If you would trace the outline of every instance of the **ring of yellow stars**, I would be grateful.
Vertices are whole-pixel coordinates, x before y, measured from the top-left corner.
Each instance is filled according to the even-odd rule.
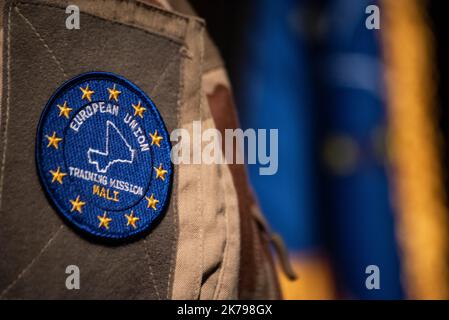
[[[63,184],[63,177],[67,175],[66,173],[61,172],[60,167],[58,167],[56,171],[50,170],[50,172],[53,176],[52,179],[52,183],[56,182],[56,181],[61,184]]]
[[[69,117],[70,113],[73,109],[67,106],[67,101],[65,101],[61,107],[61,105],[57,105],[60,111],[59,113],[59,117],[64,116],[68,119],[69,119]]]
[[[82,93],[82,98],[80,99],[87,99],[90,103],[92,99],[91,98],[92,94],[96,92],[93,92],[95,91],[89,90],[89,86],[87,83],[86,88],[84,88],[80,87],[80,91],[81,90],[83,94]]]
[[[134,116],[138,116],[137,115],[142,118],[143,118],[143,112],[146,111],[146,107],[145,109],[142,105],[141,107],[141,101],[139,101],[137,105],[132,104],[133,107],[135,111],[134,114]]]
[[[137,228],[136,223],[140,218],[134,216],[134,212],[132,210],[130,214],[130,215],[125,214],[125,216],[127,219],[127,224],[125,225],[130,226],[130,224],[133,228]]]
[[[165,180],[165,175],[168,171],[162,168],[162,164],[160,164],[160,166],[158,168],[154,167],[154,169],[156,172],[156,179],[159,178],[162,180]]]
[[[118,101],[118,97],[121,93],[121,91],[117,90],[116,89],[116,85],[115,83],[112,89],[108,88],[107,89],[109,92],[109,100],[110,100],[114,99],[117,103]]]
[[[72,207],[71,212],[76,211],[78,211],[80,213],[82,212],[82,208],[86,203],[80,200],[80,196],[76,196],[78,197],[74,200],[70,200]]]
[[[160,147],[160,141],[163,140],[163,137],[158,135],[158,131],[156,129],[154,134],[149,134],[152,140],[151,145],[158,145],[156,146]]]
[[[109,229],[109,223],[113,220],[110,218],[108,218],[106,212],[104,212],[103,216],[97,216],[100,222],[98,227],[100,228],[103,227],[107,229]]]
[[[152,195],[149,197],[145,197],[148,202],[148,204],[147,208],[152,208],[153,210],[157,210],[156,206],[158,202],[160,201],[154,198],[154,194],[150,194]]]
[[[49,141],[47,148],[50,148],[48,147],[52,146],[56,149],[58,149],[58,146],[59,142],[63,140],[63,139],[56,136],[56,132],[53,132],[52,136],[46,136]]]

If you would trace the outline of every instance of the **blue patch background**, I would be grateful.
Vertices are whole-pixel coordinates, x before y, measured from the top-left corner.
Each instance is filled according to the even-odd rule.
[[[45,107],[38,127],[36,151],[37,166],[43,186],[59,212],[81,229],[95,235],[110,238],[124,238],[138,233],[148,228],[157,217],[163,213],[168,203],[172,178],[172,165],[170,159],[170,145],[169,136],[162,119],[153,102],[142,90],[124,78],[110,73],[100,72],[92,72],[80,75],[63,84],[54,94]],[[87,149],[92,148],[103,152],[105,148],[106,120],[113,122],[136,152],[133,163],[114,163],[105,174],[97,172],[95,166],[87,161]],[[83,180],[69,176],[69,165],[107,176],[116,179],[122,180],[143,187],[144,196],[131,194],[125,191],[120,191],[120,204],[92,195],[93,182]],[[118,117],[105,113],[97,113],[85,121],[76,134],[69,126],[71,121],[82,108],[98,101],[120,105]],[[157,130],[159,135],[163,137],[160,148],[154,145],[149,147],[150,151],[140,152],[140,148],[130,129],[126,127],[123,119],[128,112],[138,122],[150,146],[151,140],[149,134]],[[50,170],[56,170],[58,166],[68,175],[63,178],[63,184],[51,183],[52,177]],[[46,135],[50,135],[54,132],[64,140],[59,143],[59,149],[47,148],[48,142]],[[74,200],[78,195],[86,204],[80,213],[70,211],[72,207],[70,200]],[[59,109],[56,105],[63,105],[65,100],[72,109],[69,120],[63,116],[59,117]],[[140,218],[135,229],[131,226],[126,226],[127,220],[123,214],[129,214],[133,210],[135,216]],[[111,220],[108,229],[98,227],[99,223],[97,216],[102,216],[105,211]],[[121,93],[117,102],[110,100],[107,88],[112,88],[114,84]],[[82,93],[80,87],[85,88],[89,83],[89,89],[94,91],[91,103],[86,99],[81,99]],[[160,163],[168,172],[165,176],[165,181],[156,178],[154,167],[158,167]],[[139,101],[146,110],[143,114],[143,119],[134,115],[132,104],[136,105]],[[150,197],[152,193],[159,202],[156,210],[147,207],[145,196]],[[124,150],[116,149],[117,154]]]

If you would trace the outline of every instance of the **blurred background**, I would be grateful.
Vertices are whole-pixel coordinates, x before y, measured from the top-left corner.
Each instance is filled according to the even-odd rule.
[[[273,229],[284,237],[299,280],[290,282],[280,273],[285,299],[449,299],[449,215],[447,206],[449,125],[448,55],[444,1],[400,0],[249,0],[243,1],[209,0],[191,0],[192,4],[207,23],[210,34],[220,49],[229,72],[243,128],[279,128],[279,171],[274,176],[259,176],[258,166],[249,166],[250,177],[262,208]],[[365,282],[371,271],[367,270],[369,265],[378,266],[380,274],[380,289],[367,290]],[[367,29],[366,23],[371,13],[366,11],[369,5],[378,5],[380,17],[379,29]]]

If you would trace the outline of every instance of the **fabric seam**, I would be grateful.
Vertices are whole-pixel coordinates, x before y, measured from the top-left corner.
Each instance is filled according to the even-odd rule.
[[[173,295],[173,285],[171,282],[172,278],[172,274],[175,270],[176,249],[176,245],[179,239],[179,228],[178,224],[179,222],[178,218],[177,199],[176,200],[173,206],[174,218],[174,222],[175,230],[174,230],[176,237],[173,241],[171,247],[170,270],[167,283],[167,299]],[[179,75],[180,75],[178,96],[177,101],[177,114],[179,115],[183,99],[184,79],[185,56],[181,55],[180,58],[180,66]],[[175,181],[174,186],[177,187],[179,186],[179,176],[175,176]],[[177,121],[179,126],[180,120],[179,117]],[[175,166],[173,170],[175,172]]]
[[[67,75],[62,66],[60,61],[46,43],[46,42],[29,20],[20,11],[19,6],[32,6],[49,7],[56,9],[63,10],[62,8],[49,4],[26,3],[21,1],[16,2],[12,1],[10,5],[8,13],[8,31],[6,45],[7,43],[7,72],[6,83],[8,90],[6,97],[6,106],[5,127],[3,137],[2,163],[0,185],[0,211],[2,207],[3,187],[6,156],[7,142],[7,130],[9,119],[10,81],[10,44],[11,14],[13,7],[17,13],[27,24],[35,34],[46,50],[51,56],[66,79]],[[1,299],[15,284],[23,275],[36,261],[49,246],[60,231],[65,225],[61,224],[58,229],[40,251],[37,256],[33,258],[30,264],[25,267],[19,274],[17,278],[4,290],[0,296]],[[165,35],[161,35],[135,26],[126,24],[116,21],[112,21],[84,12],[82,13],[92,17],[109,23],[121,25],[125,27],[142,31],[152,36],[156,36],[179,45],[182,44]],[[176,55],[174,55],[159,78],[153,90],[156,90],[161,81],[164,77],[167,70],[175,60]],[[148,262],[151,279],[158,299],[160,299],[160,294],[154,282],[154,277],[151,266]],[[175,221],[175,232],[177,232],[177,211],[174,209]],[[171,251],[176,252],[174,249],[177,239],[173,240]],[[146,241],[144,238],[144,248],[148,260]],[[170,264],[170,269],[173,270],[173,253]],[[171,274],[169,273],[168,285],[170,284]],[[167,298],[169,293],[169,288],[167,288]],[[156,12],[163,12],[159,10],[152,10]]]
[[[114,20],[107,19],[93,14],[88,12],[81,12],[81,14],[87,15],[93,18],[115,24],[121,25],[126,27],[135,29],[140,30],[144,32],[164,39],[177,44],[183,44],[184,39],[177,39],[169,35],[160,33],[154,30],[147,30],[151,27],[147,27],[148,29],[133,24],[129,24],[122,22]],[[16,2],[12,2],[18,6],[19,4],[25,6],[32,6],[47,7],[55,9],[64,11],[65,9],[53,4],[39,3],[31,3],[20,1]],[[153,11],[156,13],[159,11]]]
[[[33,265],[37,262],[42,255],[50,246],[59,234],[63,228],[63,225],[60,225],[58,229],[42,248],[40,251],[31,261],[18,275],[13,282],[10,283],[2,292],[0,296],[0,299],[4,299],[3,298],[16,284],[23,276],[27,271],[31,269]]]

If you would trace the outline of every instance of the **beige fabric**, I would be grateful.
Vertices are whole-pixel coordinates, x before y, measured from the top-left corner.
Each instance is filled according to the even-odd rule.
[[[182,41],[185,35],[187,24],[187,17],[164,10],[158,7],[135,1],[115,1],[114,5],[110,5],[110,0],[77,0],[77,3],[82,11],[88,13],[92,13],[106,19],[114,19],[119,18],[122,22],[130,25],[147,29],[154,33],[159,33],[164,36],[172,37],[176,41]],[[130,10],[134,11],[134,13],[126,18],[122,13]],[[148,19],[148,10],[153,11],[160,14],[151,15],[151,19]],[[67,5],[71,4],[70,0],[68,0]]]
[[[239,233],[239,225],[236,195],[229,172],[226,166],[195,164],[180,164],[178,168],[179,176],[179,198],[178,202],[179,222],[178,247],[173,287],[173,299],[228,299],[237,298],[237,290],[240,242]],[[193,19],[189,24],[186,42],[189,49],[183,62],[182,76],[184,80],[182,84],[183,91],[180,103],[180,116],[183,128],[193,135],[193,120],[201,120],[203,130],[215,127],[202,88],[203,36],[204,26]]]
[[[234,187],[231,174],[227,165],[202,165],[202,180],[208,197],[204,197],[205,213],[203,219],[204,231],[204,249],[206,253],[204,256],[203,275],[210,275],[203,281],[200,299],[237,299],[238,278],[240,257],[240,224],[236,191]],[[201,111],[202,115],[202,129],[205,130],[215,127],[205,95],[202,95]],[[213,86],[214,82],[209,83],[207,77],[203,76],[203,87],[208,86]]]
[[[203,67],[203,74],[211,70],[223,67],[224,65],[223,61],[219,52],[217,48],[208,33],[206,28],[204,39],[204,47],[205,49]],[[171,10],[187,15],[196,16],[196,13],[190,4],[188,0],[167,0],[163,2],[166,2]]]
[[[237,295],[240,245],[240,236],[237,198],[228,167],[224,165],[179,165],[180,194],[178,204],[180,213],[182,208],[191,214],[179,215],[179,231],[177,260],[173,288],[173,299],[236,299]],[[180,114],[182,125],[189,133],[193,133],[192,120],[201,120],[202,130],[206,130],[215,126],[204,94],[211,90],[218,84],[217,80],[227,79],[226,72],[222,69],[218,69],[218,78],[214,72],[212,78],[209,73],[201,77],[204,70],[204,54],[207,61],[211,61],[209,65],[221,66],[221,59],[216,51],[212,50],[213,46],[211,41],[207,35],[203,38],[205,26],[201,25],[201,37],[192,36],[186,40],[187,46],[190,50],[185,55],[192,60],[185,60],[182,73],[187,80],[183,82],[183,96],[180,102]],[[173,6],[165,1],[160,4],[167,9],[174,9],[179,12],[192,14],[193,12],[186,2],[177,1]],[[199,103],[201,105],[200,114],[195,114],[195,110]],[[193,34],[197,32],[194,25],[189,28]],[[192,201],[192,194],[198,197],[196,201]],[[203,48],[205,41],[207,48]],[[204,208],[198,208],[202,204]]]
[[[179,189],[178,212],[185,211],[185,215],[179,213],[179,228],[178,247],[172,297],[176,299],[237,299],[240,244],[240,236],[237,198],[228,167],[224,165],[188,165],[180,164],[179,169]],[[180,102],[180,115],[183,128],[193,135],[192,121],[201,119],[202,131],[215,127],[204,92],[204,87],[209,90],[217,85],[216,77],[201,76],[204,71],[204,55],[215,57],[217,59],[210,58],[206,61],[215,61],[217,66],[222,64],[218,54],[209,55],[212,42],[207,35],[203,37],[204,31],[204,25],[198,25],[199,30],[191,23],[186,41],[187,46],[190,50],[186,54],[181,77],[187,80],[182,82],[183,92]],[[174,9],[180,12],[192,14],[193,12],[186,2],[182,3],[178,1],[173,8],[172,3],[160,2],[165,9]],[[224,70],[220,68],[219,76],[226,76]],[[200,114],[196,114],[196,108],[201,104]],[[200,37],[194,35],[200,30]],[[204,48],[205,40],[208,47]]]
[[[179,228],[178,237],[178,245],[172,295],[173,299],[199,299],[202,277],[202,261],[203,257],[202,240],[202,227],[201,222],[203,211],[203,206],[200,197],[202,193],[201,184],[201,172],[199,166],[182,164],[178,166],[179,180],[178,186],[179,190],[178,208],[180,213],[178,223]],[[201,34],[203,27],[198,21],[191,19],[188,25],[186,42],[187,48],[181,66],[181,85],[182,95],[179,102],[179,115],[182,126],[193,136],[193,121],[198,120],[200,116],[199,112],[201,85],[200,79],[203,50],[201,38]]]
[[[217,68],[206,72],[203,76],[203,89],[206,95],[209,95],[214,93],[215,89],[218,85],[222,85],[232,90],[228,75],[227,74],[226,70],[223,68]]]

